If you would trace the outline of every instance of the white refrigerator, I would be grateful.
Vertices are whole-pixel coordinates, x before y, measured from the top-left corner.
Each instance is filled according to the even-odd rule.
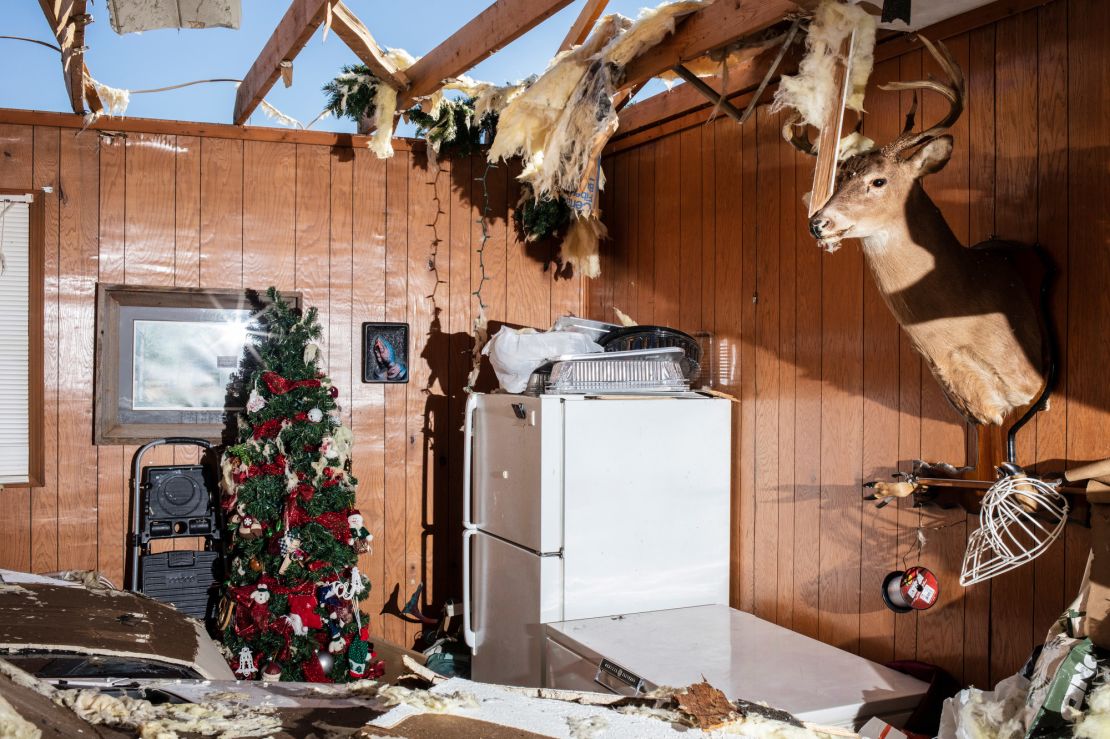
[[[545,668],[544,623],[728,602],[731,402],[692,393],[681,397],[591,398],[585,396],[476,394],[468,400],[465,431],[468,445],[464,473],[463,612],[465,641],[473,649],[473,680],[539,687]]]

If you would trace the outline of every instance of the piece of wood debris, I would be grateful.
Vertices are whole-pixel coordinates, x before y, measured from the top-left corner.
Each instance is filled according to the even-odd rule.
[[[690,717],[698,728],[709,731],[722,727],[743,717],[736,709],[724,693],[704,680],[674,694],[679,710]]]

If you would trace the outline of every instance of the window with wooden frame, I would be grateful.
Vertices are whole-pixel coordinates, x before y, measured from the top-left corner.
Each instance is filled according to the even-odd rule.
[[[43,288],[44,216],[42,195],[25,191],[0,189],[0,316],[4,316],[0,323],[0,487],[40,487],[44,480],[43,401]]]

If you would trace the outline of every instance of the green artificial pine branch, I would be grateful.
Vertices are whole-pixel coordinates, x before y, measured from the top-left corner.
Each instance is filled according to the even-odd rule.
[[[314,308],[301,317],[270,287],[267,306],[253,330],[256,340],[238,378],[250,395],[240,420],[238,441],[225,450],[222,461],[222,484],[228,546],[222,629],[233,669],[239,667],[239,654],[246,648],[260,678],[263,668],[280,668],[282,679],[344,681],[353,676],[377,675],[380,663],[369,662],[360,674],[345,653],[353,646],[359,656],[366,651],[358,624],[367,621],[365,614],[340,625],[336,639],[327,626],[332,613],[357,612],[358,601],[367,598],[370,583],[359,575],[363,590],[351,601],[323,602],[322,597],[334,583],[349,584],[356,580],[357,555],[347,517],[354,512],[356,481],[350,474],[350,432],[341,425],[335,388],[320,367],[320,353],[314,342],[323,334]],[[326,675],[320,667],[319,652],[330,654],[333,662]],[[324,627],[308,626],[315,615]]]

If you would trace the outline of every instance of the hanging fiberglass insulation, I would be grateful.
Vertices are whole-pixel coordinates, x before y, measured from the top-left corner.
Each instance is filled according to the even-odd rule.
[[[805,124],[821,128],[828,116],[829,106],[838,97],[835,88],[833,59],[839,58],[843,42],[856,32],[849,73],[850,90],[845,103],[845,107],[863,113],[865,87],[873,67],[876,20],[859,6],[843,4],[834,0],[825,0],[817,9],[809,25],[806,37],[806,53],[799,65],[798,74],[792,76],[782,75],[771,109],[774,113],[788,107],[797,110]],[[870,148],[874,143],[854,133],[853,141],[840,143],[842,150],[853,152]]]
[[[374,111],[371,121],[374,130],[368,147],[381,159],[392,157],[394,153],[392,142],[395,115],[398,101],[398,94],[397,90],[375,79],[377,86],[374,101]],[[403,49],[388,49],[383,56],[398,70],[404,71],[414,64],[416,59]]]

